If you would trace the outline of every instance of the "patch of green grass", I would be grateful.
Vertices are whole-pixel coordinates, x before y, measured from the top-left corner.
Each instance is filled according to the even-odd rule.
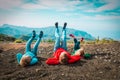
[[[16,39],[15,42],[16,43],[22,43],[24,41],[20,39]]]

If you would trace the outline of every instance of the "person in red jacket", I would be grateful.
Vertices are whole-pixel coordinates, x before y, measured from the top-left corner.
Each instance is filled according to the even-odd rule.
[[[46,60],[46,64],[53,65],[61,64],[65,64],[74,63],[80,60],[82,55],[84,54],[84,49],[82,48],[76,51],[77,52],[73,55],[70,54],[67,50],[66,35],[66,29],[67,23],[64,23],[63,29],[62,32],[61,40],[62,40],[60,45],[60,36],[58,27],[58,23],[56,21],[55,26],[56,27],[55,34],[56,40],[55,41],[54,50],[53,57],[49,58]]]

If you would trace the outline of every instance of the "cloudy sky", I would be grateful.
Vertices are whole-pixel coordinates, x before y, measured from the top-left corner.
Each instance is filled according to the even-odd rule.
[[[104,37],[109,37],[120,40],[120,0],[0,0],[0,25],[7,24],[22,26],[33,27],[42,27],[53,26],[55,22],[59,22],[59,26],[63,26],[64,22],[66,22],[68,23],[68,27],[85,31],[91,34],[95,37],[99,36],[99,37],[103,38]]]

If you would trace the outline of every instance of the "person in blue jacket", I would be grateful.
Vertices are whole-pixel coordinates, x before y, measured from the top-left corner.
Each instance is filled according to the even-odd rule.
[[[37,63],[38,61],[37,54],[37,50],[42,37],[43,37],[43,31],[40,31],[39,37],[38,38],[32,50],[31,48],[31,44],[35,37],[36,37],[36,33],[33,29],[32,36],[33,37],[29,37],[31,38],[27,41],[26,45],[26,49],[25,54],[19,53],[16,54],[16,57],[19,64],[24,67],[29,65],[33,65]]]

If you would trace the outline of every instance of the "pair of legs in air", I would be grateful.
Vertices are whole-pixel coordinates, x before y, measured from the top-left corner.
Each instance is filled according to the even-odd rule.
[[[43,35],[43,31],[40,31],[39,37],[38,38],[35,44],[33,49],[31,49],[31,45],[33,40],[34,40],[36,36],[36,33],[33,29],[32,36],[33,37],[29,37],[31,38],[27,41],[26,45],[26,49],[25,54],[19,53],[16,55],[17,60],[20,65],[23,66],[32,65],[37,63],[38,62],[37,55],[37,50],[40,42]]]
[[[74,52],[71,54],[73,55],[78,52],[80,52],[80,49],[81,49],[85,50],[82,48],[84,47],[80,48],[80,44],[84,39],[83,37],[79,39],[81,40],[79,42],[73,34],[68,35],[74,39]],[[88,53],[86,53],[82,52],[84,53],[80,55],[83,56],[84,59],[91,59],[92,55]]]
[[[68,35],[73,38],[74,42],[74,47],[73,48],[74,52],[72,54],[73,56],[75,52],[80,49],[80,43],[85,39],[83,37],[79,39],[81,40],[79,42],[76,37],[72,34]]]
[[[58,27],[58,23],[56,21],[55,25],[56,29],[55,30],[55,36],[56,38],[54,47],[54,51],[55,51],[59,48],[63,48],[63,49],[67,50],[66,36],[66,29],[67,23],[64,23],[63,30],[62,31],[62,35],[60,39],[60,36]],[[60,40],[61,38],[62,40],[63,41]],[[61,42],[61,43],[60,44],[60,42]]]

